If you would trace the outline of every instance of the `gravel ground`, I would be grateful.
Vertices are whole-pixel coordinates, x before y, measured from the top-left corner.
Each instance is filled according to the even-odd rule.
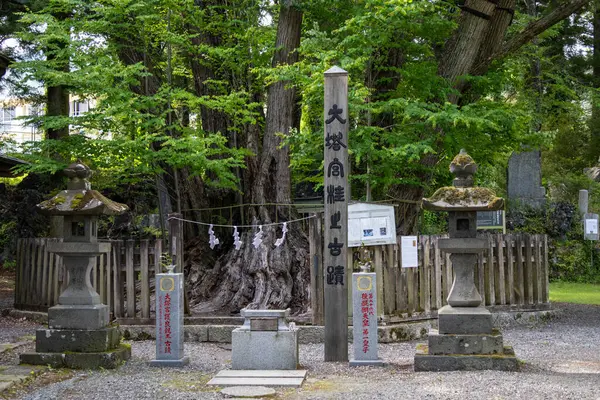
[[[508,326],[503,329],[505,342],[514,346],[517,356],[526,363],[519,373],[488,371],[466,372],[413,373],[413,358],[417,341],[380,346],[380,356],[388,365],[383,368],[365,367],[351,368],[345,363],[323,363],[323,345],[301,345],[300,350],[301,365],[308,370],[308,379],[301,389],[278,389],[278,398],[295,399],[462,399],[600,399],[600,306],[557,304],[563,311],[560,318],[536,327]],[[186,343],[185,351],[192,363],[183,369],[149,368],[148,363],[154,356],[154,342],[132,342],[133,359],[116,371],[90,371],[78,372],[67,380],[34,389],[18,398],[29,399],[91,399],[220,399],[225,396],[204,384],[219,370],[229,368],[231,357],[230,346],[207,343]]]

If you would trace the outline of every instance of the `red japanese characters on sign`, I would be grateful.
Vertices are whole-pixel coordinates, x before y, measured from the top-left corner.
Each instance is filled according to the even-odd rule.
[[[369,339],[369,334],[370,316],[374,316],[373,301],[373,293],[362,293],[361,302],[362,323],[363,331],[362,329],[363,337],[363,352],[366,353],[369,351],[370,344]]]
[[[164,346],[164,353],[171,354],[171,326],[170,322],[171,304],[171,296],[167,293],[164,297],[164,318],[163,316],[164,324],[164,339],[165,337]]]

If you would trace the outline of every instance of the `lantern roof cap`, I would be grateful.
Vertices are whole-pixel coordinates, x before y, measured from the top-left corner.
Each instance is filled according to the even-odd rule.
[[[50,199],[42,202],[36,206],[42,213],[50,215],[61,215],[65,216],[72,215],[115,215],[120,214],[128,210],[127,205],[112,201],[97,191],[91,189],[89,179],[92,175],[92,170],[79,160],[69,166],[62,171],[69,179],[67,189],[60,192]]]

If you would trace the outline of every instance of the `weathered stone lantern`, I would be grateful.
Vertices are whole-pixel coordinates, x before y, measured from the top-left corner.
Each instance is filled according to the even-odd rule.
[[[481,305],[482,298],[475,285],[474,272],[478,256],[487,248],[487,240],[477,238],[476,223],[477,211],[494,211],[504,208],[504,199],[495,196],[493,190],[473,186],[473,175],[477,169],[475,162],[463,149],[450,164],[450,170],[456,177],[453,182],[453,186],[440,188],[428,199],[423,199],[423,208],[434,211],[447,211],[449,216],[449,239],[439,239],[439,247],[442,252],[449,253],[454,272],[453,284],[447,300],[448,304],[438,311],[439,329],[430,331],[428,338],[428,346],[419,346],[415,358],[415,371],[468,370],[493,369],[500,370],[518,370],[518,362],[511,348],[504,346],[502,336],[498,330],[493,329],[491,312]]]
[[[110,244],[97,241],[98,217],[103,214],[114,215],[122,213],[128,209],[126,205],[114,202],[91,188],[89,179],[93,171],[79,161],[72,164],[64,170],[65,175],[70,179],[66,190],[61,191],[51,199],[37,205],[44,214],[64,216],[63,242],[48,243],[48,251],[61,256],[69,276],[68,285],[59,297],[58,304],[48,309],[48,329],[38,330],[36,334],[36,353],[22,353],[21,358],[22,363],[72,367],[77,368],[115,368],[121,361],[130,358],[130,351],[127,346],[119,345],[120,337],[118,327],[109,325],[109,313],[108,306],[102,304],[100,297],[91,285],[90,274],[95,258],[110,251]]]

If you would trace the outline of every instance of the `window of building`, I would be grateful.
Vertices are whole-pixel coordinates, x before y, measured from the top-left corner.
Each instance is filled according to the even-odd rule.
[[[83,114],[88,111],[89,107],[87,101],[75,100],[73,100],[71,105],[72,111],[72,116],[79,116]]]
[[[15,107],[5,107],[1,109],[0,116],[0,121],[4,124],[8,124],[12,122],[15,119],[16,115]]]

